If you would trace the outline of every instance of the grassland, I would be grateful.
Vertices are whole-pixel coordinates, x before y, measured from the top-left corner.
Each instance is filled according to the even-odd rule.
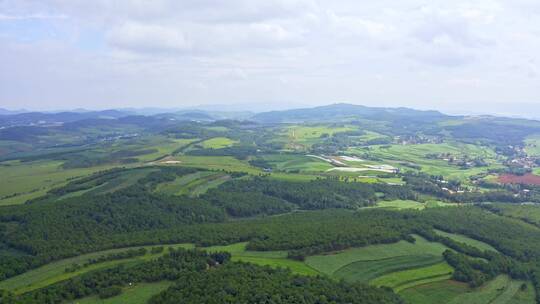
[[[225,137],[216,137],[201,142],[199,145],[206,149],[218,149],[227,147],[231,146],[236,143],[238,142]]]
[[[178,165],[189,167],[192,167],[213,170],[223,170],[233,172],[244,172],[257,175],[257,174],[262,173],[261,169],[251,166],[247,162],[241,161],[233,157],[227,156],[196,156],[182,155],[180,156],[176,156],[172,159],[182,162]]]
[[[378,277],[369,283],[376,286],[384,286],[391,287],[394,291],[398,292],[401,290],[417,285],[449,279],[453,271],[453,268],[445,262],[441,262],[433,265],[400,271],[395,272]]]
[[[327,162],[319,159],[307,156],[301,155],[272,154],[274,155],[267,155],[261,156],[264,160],[271,164],[274,169],[280,171],[318,172],[323,172],[329,169],[333,168],[333,166]]]
[[[197,140],[198,139],[167,139],[142,147],[156,149],[157,151],[152,153],[139,156],[136,158],[141,162],[148,162],[173,154],[174,151],[180,148],[184,147]]]
[[[380,208],[397,209],[395,210],[408,209],[412,209],[421,210],[427,207],[426,206],[426,205],[422,203],[416,201],[410,200],[394,200],[390,201],[379,201],[376,206],[376,207]]]
[[[459,234],[450,233],[439,230],[435,230],[437,234],[454,240],[455,241],[459,242],[464,243],[473,247],[475,247],[481,250],[488,250],[496,252],[498,252],[495,248],[488,244],[484,242],[476,240],[466,236]]]
[[[250,251],[246,250],[247,243],[238,243],[225,246],[216,246],[200,248],[211,252],[224,251],[231,253],[233,261],[249,262],[255,264],[269,266],[277,268],[287,268],[295,273],[305,275],[316,275],[320,273],[302,262],[289,259],[287,259],[287,252],[283,251]]]
[[[294,125],[296,126],[291,126],[285,129],[285,136],[287,137],[288,141],[286,148],[294,150],[304,150],[309,147],[318,142],[322,142],[324,136],[330,136],[336,133],[355,130],[356,128],[352,126],[342,126],[338,127],[327,125],[313,125],[309,126],[305,125]]]
[[[131,286],[127,287],[123,289],[121,294],[107,299],[101,299],[97,296],[94,296],[82,299],[73,302],[71,303],[78,304],[146,304],[147,302],[152,296],[157,294],[166,289],[174,283],[167,281],[160,281],[162,282],[150,283],[145,283],[135,284]]]
[[[23,162],[15,161],[3,162],[1,166],[2,176],[2,185],[0,191],[0,205],[21,204],[28,200],[45,194],[50,189],[65,184],[68,179],[85,176],[98,171],[111,168],[113,166],[101,166],[88,168],[66,169],[61,167],[63,162],[59,161],[44,160],[44,161]]]
[[[74,264],[83,264],[89,260],[95,258],[108,254],[127,250],[128,248],[122,248],[96,252],[53,262],[0,282],[0,289],[5,289],[17,293],[23,293],[74,277],[93,270],[113,267],[120,264],[136,263],[142,261],[154,258],[164,253],[158,254],[153,254],[147,253],[146,255],[133,258],[108,261],[91,265],[73,272],[66,272],[65,269]],[[163,247],[184,248],[193,248],[192,244],[177,244],[173,245],[166,245]],[[148,249],[157,246],[141,246]],[[129,247],[135,249],[141,247]]]

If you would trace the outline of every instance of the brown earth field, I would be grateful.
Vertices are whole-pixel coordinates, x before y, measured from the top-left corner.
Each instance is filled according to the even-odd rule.
[[[500,183],[504,183],[509,184],[509,183],[516,184],[525,184],[536,185],[540,185],[540,176],[532,174],[528,173],[530,174],[520,175],[506,174],[499,176],[498,180]]]

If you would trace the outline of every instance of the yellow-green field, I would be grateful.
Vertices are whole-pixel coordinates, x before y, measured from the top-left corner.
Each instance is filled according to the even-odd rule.
[[[61,167],[63,162],[57,161],[46,160],[44,161],[22,162],[18,161],[2,162],[0,169],[2,174],[2,185],[0,188],[0,197],[15,196],[6,198],[0,200],[0,205],[21,204],[28,200],[43,195],[52,188],[60,186],[66,183],[68,179],[85,176],[98,171],[108,169],[114,167],[110,165],[87,168],[65,169]]]
[[[215,137],[217,138],[212,138],[204,141],[199,144],[204,148],[209,149],[218,149],[227,147],[231,146],[236,143],[238,142],[225,137]]]

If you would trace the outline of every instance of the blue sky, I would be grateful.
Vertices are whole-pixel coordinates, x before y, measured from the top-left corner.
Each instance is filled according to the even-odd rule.
[[[257,1],[169,0],[144,1],[80,0],[0,0],[0,107],[49,110],[53,109],[131,107],[182,107],[213,104],[232,105],[236,108],[261,109],[317,105],[340,102],[382,106],[405,106],[457,113],[490,113],[540,116],[540,0],[421,1],[415,0],[348,1],[278,0]]]

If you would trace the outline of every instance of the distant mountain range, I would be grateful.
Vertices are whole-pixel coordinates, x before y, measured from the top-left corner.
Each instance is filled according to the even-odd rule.
[[[103,111],[81,112],[67,112],[51,113],[33,112],[19,113],[21,114],[4,115],[0,116],[0,126],[4,127],[13,126],[38,125],[49,125],[60,124],[88,119],[114,119],[127,116],[130,114],[115,110],[105,110]]]
[[[353,119],[382,120],[388,121],[408,119],[408,120],[435,121],[451,117],[436,111],[424,111],[407,108],[393,108],[371,107],[341,103],[331,105],[308,108],[279,111],[274,111],[255,114],[251,119],[261,122],[270,123],[290,122],[329,121]]]
[[[183,110],[169,109],[170,112],[161,112],[158,108],[146,111],[131,109],[115,109],[100,111],[89,111],[82,109],[60,112],[23,112],[0,109],[0,128],[16,126],[48,126],[59,125],[83,121],[100,120],[104,123],[108,120],[115,120],[132,117],[137,120],[138,124],[155,120],[163,120],[171,122],[178,121],[194,121],[205,122],[228,119],[239,120],[248,120],[260,123],[285,123],[308,122],[334,122],[357,121],[385,121],[397,126],[402,126],[413,127],[418,124],[427,125],[454,118],[481,118],[477,116],[455,116],[447,115],[437,111],[427,111],[401,107],[397,108],[372,107],[342,103],[315,107],[256,113],[245,111],[236,112],[216,111],[197,109],[189,109]],[[484,120],[492,116],[482,116]]]
[[[11,115],[23,113],[24,113],[29,111],[23,110],[25,109],[15,110],[10,110],[2,108],[0,108],[0,115]]]

